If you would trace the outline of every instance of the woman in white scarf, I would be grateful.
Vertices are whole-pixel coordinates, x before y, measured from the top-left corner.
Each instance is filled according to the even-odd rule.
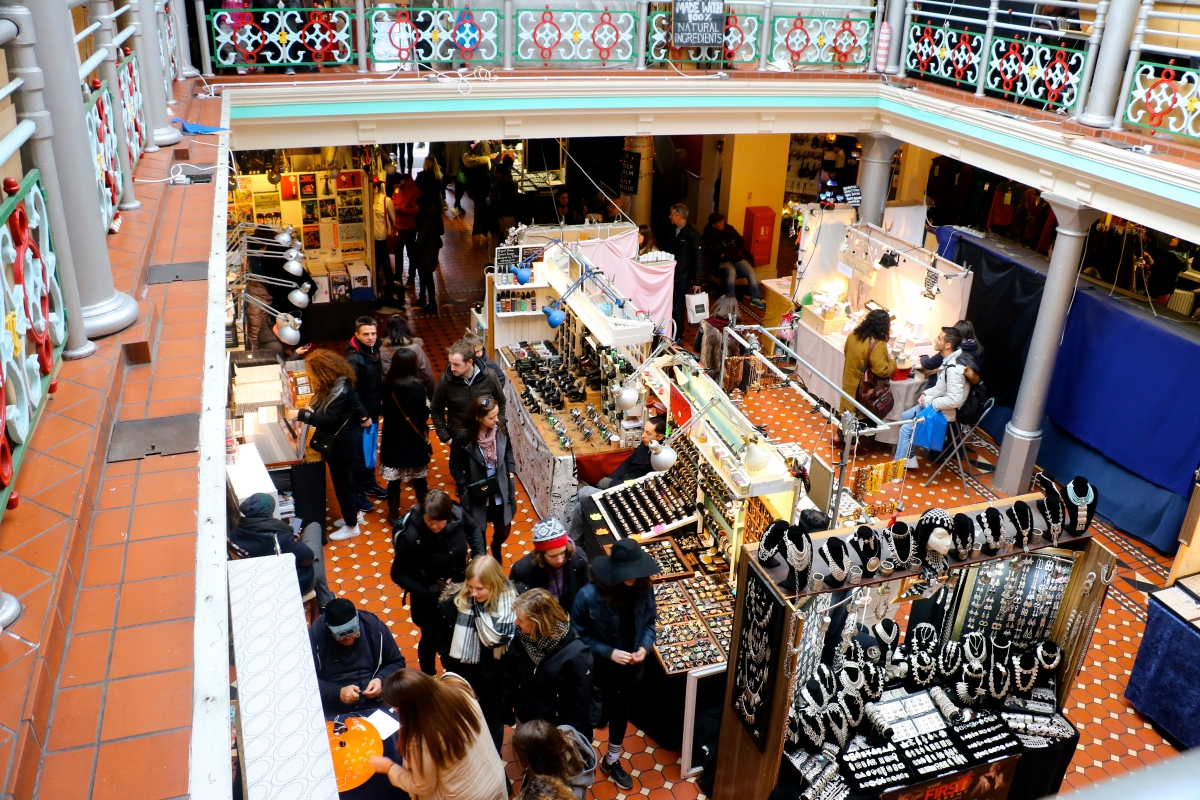
[[[492,738],[498,751],[503,743],[503,717],[501,709],[502,658],[515,633],[515,615],[512,607],[517,594],[496,559],[486,555],[477,557],[467,565],[464,584],[451,584],[442,595],[440,606],[444,621],[439,650],[444,668],[460,675],[468,681],[477,696]]]

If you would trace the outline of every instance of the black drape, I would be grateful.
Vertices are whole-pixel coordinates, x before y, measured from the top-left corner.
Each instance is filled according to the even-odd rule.
[[[966,316],[974,324],[979,341],[988,349],[984,379],[997,405],[1012,407],[1015,403],[1044,286],[1044,277],[988,251],[963,238],[958,243],[958,264],[971,269],[974,275]]]

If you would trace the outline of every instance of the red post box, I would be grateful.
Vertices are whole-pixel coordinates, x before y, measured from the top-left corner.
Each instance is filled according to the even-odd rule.
[[[767,265],[770,260],[773,241],[776,225],[776,218],[774,209],[766,206],[751,206],[746,208],[744,225],[742,230],[745,246],[749,254],[753,266]]]

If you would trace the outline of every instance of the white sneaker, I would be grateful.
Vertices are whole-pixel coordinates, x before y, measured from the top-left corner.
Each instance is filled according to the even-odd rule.
[[[358,524],[364,524],[366,521],[364,512],[359,511],[357,521]],[[340,518],[334,522],[334,528],[342,528],[345,524],[344,519]]]
[[[917,457],[913,456],[906,459],[906,469],[918,469],[918,461]]]
[[[239,66],[236,71],[239,76],[243,76],[249,73],[246,67]]]
[[[360,531],[357,525],[351,528],[347,528],[344,526],[328,536],[330,541],[341,541],[349,539],[359,535]]]
[[[285,70],[285,74],[288,75],[295,75],[296,73],[294,68],[292,67],[287,67]]]

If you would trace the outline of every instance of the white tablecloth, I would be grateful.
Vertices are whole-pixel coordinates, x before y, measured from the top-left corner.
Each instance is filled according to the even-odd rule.
[[[797,368],[797,375],[805,384],[812,395],[828,403],[835,408],[839,407],[842,397],[839,391],[844,367],[844,337],[839,333],[822,336],[806,323],[800,322],[797,327],[796,352],[816,370],[811,370],[801,365]],[[927,381],[926,377],[914,373],[915,377],[902,381],[893,381],[891,388],[895,402],[893,409],[885,418],[885,422],[900,420],[902,412],[915,405]],[[898,427],[893,427],[887,431],[876,435],[876,440],[885,443],[895,443],[898,439]]]

